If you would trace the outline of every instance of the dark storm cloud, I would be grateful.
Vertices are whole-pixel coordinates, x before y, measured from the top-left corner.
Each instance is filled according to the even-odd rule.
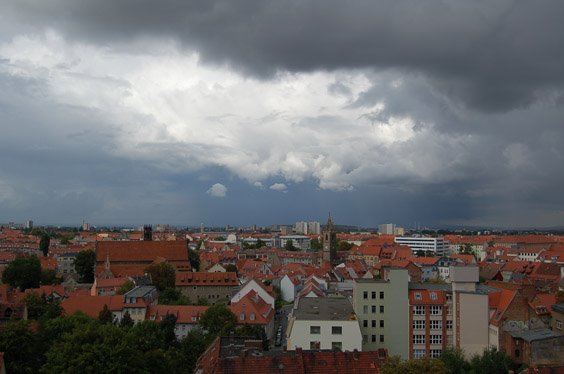
[[[64,0],[45,2],[14,0],[8,6],[10,18],[18,21],[18,28],[46,27],[60,30],[67,37],[108,45],[127,42],[134,38],[158,36],[171,37],[188,47],[198,50],[205,62],[227,63],[251,75],[268,77],[280,70],[299,71],[348,68],[393,68],[422,73],[431,78],[434,86],[468,106],[487,111],[495,111],[528,106],[549,90],[561,91],[564,79],[564,21],[564,3],[560,1],[438,1],[393,0],[385,1],[353,0],[349,1],[325,0],[168,1],[130,0],[77,2]]]

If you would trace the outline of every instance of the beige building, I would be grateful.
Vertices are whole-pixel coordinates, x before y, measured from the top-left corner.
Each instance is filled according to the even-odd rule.
[[[353,287],[353,307],[358,317],[362,334],[362,349],[372,351],[382,348],[386,348],[391,356],[398,355],[405,359],[409,358],[408,345],[409,336],[408,325],[408,271],[401,269],[389,269],[385,275],[385,279],[355,279]]]
[[[189,298],[191,302],[196,302],[200,299],[205,299],[211,305],[228,303],[235,288],[240,285],[236,273],[230,272],[215,272],[211,273],[205,272],[177,272],[175,285],[183,294]]]
[[[302,298],[296,300],[296,304],[289,321],[286,333],[287,337],[287,350],[294,350],[298,348],[315,350],[328,349],[345,351],[362,350],[362,338],[359,324],[350,301],[345,298]]]

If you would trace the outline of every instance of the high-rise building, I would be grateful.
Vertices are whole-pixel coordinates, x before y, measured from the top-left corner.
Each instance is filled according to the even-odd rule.
[[[27,222],[26,220],[25,228],[30,230],[33,229],[33,222],[32,220],[28,220]]]
[[[308,234],[311,235],[318,235],[321,233],[320,224],[320,223],[316,221],[311,221],[313,222],[308,222],[307,226],[308,228]]]
[[[389,235],[394,235],[396,226],[397,225],[390,223],[387,224],[380,224],[378,227],[378,231],[380,234]]]

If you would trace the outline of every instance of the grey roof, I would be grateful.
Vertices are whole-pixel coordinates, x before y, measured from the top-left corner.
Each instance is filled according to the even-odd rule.
[[[143,297],[150,293],[154,292],[155,288],[154,286],[139,286],[134,288],[128,292],[123,296],[128,297],[132,297],[134,298]]]
[[[536,330],[522,330],[511,332],[510,330],[509,332],[513,338],[520,338],[524,340],[529,342],[534,341],[549,339],[562,336],[561,334],[558,334],[551,330],[547,329],[540,329]]]
[[[352,305],[346,298],[301,298],[298,303],[297,309],[294,310],[293,314],[296,320],[347,320],[356,319]]]

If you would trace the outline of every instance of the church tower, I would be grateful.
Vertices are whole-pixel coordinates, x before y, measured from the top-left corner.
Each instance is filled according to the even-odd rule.
[[[321,257],[322,262],[328,262],[334,264],[336,258],[337,242],[336,234],[334,226],[332,220],[330,213],[323,232],[323,240],[322,259]]]

